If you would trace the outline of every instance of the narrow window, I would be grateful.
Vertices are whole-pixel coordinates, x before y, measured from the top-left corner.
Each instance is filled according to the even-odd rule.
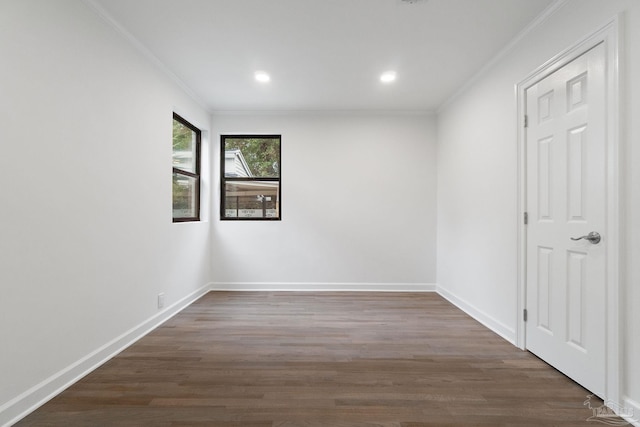
[[[173,222],[199,221],[200,217],[200,157],[201,131],[174,112],[173,120]]]
[[[281,220],[281,135],[222,135],[221,140],[221,220]]]

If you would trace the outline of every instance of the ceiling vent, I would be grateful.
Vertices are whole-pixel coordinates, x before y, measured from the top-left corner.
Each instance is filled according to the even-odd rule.
[[[430,0],[397,0],[397,3],[401,5],[406,5],[423,4],[428,2]]]

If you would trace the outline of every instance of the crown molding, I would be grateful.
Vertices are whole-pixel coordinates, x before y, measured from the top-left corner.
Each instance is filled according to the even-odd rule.
[[[320,110],[306,109],[294,110],[288,109],[278,110],[211,110],[212,117],[221,116],[361,116],[363,117],[372,116],[376,117],[381,116],[416,116],[427,117],[436,115],[436,111],[432,110],[369,110],[365,109],[343,110]]]
[[[476,82],[489,73],[491,69],[513,51],[524,38],[540,26],[568,2],[568,0],[556,0],[546,8],[490,60],[452,95],[439,106],[436,110],[436,114],[440,113],[457,99],[471,88]]]
[[[212,113],[207,105],[187,84],[174,73],[150,50],[138,39],[126,29],[108,12],[95,0],[82,0],[91,10],[120,35],[132,46],[156,67],[203,109],[210,114]]]

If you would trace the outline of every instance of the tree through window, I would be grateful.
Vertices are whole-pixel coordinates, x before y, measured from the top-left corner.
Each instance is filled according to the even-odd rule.
[[[173,191],[173,222],[199,221],[200,211],[200,157],[201,131],[174,112],[173,119]]]
[[[221,220],[281,220],[280,202],[281,140],[281,135],[222,135],[221,140],[221,184],[222,188],[221,213]]]

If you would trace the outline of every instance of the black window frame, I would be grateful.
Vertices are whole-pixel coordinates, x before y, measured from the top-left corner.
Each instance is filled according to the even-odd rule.
[[[220,221],[282,221],[282,216],[282,136],[281,134],[226,134],[220,136]],[[226,139],[271,139],[279,141],[278,148],[278,177],[225,177],[225,143]],[[264,182],[269,182],[278,181],[278,191],[277,200],[278,206],[277,210],[278,214],[276,217],[242,217],[238,216],[234,217],[226,217],[226,192],[225,190],[227,181]]]
[[[200,201],[201,195],[201,145],[202,131],[181,116],[174,112],[173,115],[173,120],[175,120],[194,132],[196,136],[196,146],[195,173],[183,170],[172,165],[172,174],[183,175],[195,179],[196,183],[195,207],[196,215],[193,217],[173,217],[173,207],[172,210],[172,222],[195,222],[200,221],[200,211],[201,205]],[[172,193],[172,207],[173,205],[173,191]]]

